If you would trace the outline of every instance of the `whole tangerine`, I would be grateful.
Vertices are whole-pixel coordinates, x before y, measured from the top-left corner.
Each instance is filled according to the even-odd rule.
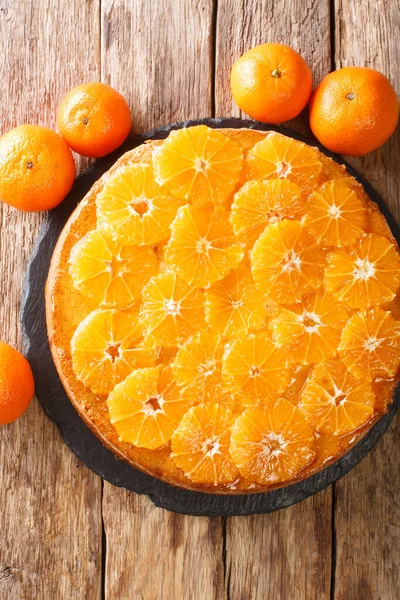
[[[230,80],[233,97],[239,108],[256,120],[263,122],[280,123],[296,117],[304,108],[309,100],[312,89],[312,76],[311,71],[304,59],[292,48],[278,43],[264,43],[253,48],[241,56],[232,67]]]
[[[14,421],[23,414],[29,405],[34,394],[34,381],[31,368],[27,360],[22,354],[6,343],[0,341],[0,425],[8,424]]]
[[[105,156],[118,148],[125,140],[130,132],[131,124],[131,118],[129,106],[121,94],[109,85],[99,82],[90,82],[75,87],[66,95],[59,106],[57,121],[60,133],[72,150],[84,156],[97,158]]]
[[[381,146],[392,134],[396,128],[399,116],[399,103],[397,95],[390,82],[383,74],[373,69],[364,67],[345,67],[325,76],[313,94],[310,105],[310,126],[317,139],[328,149],[341,154],[357,156],[365,154]]]
[[[74,181],[76,170],[73,156],[66,142],[55,132],[45,127],[34,125],[22,125],[11,130],[0,137],[0,200],[22,211],[31,212],[49,210],[60,204],[70,190]]]

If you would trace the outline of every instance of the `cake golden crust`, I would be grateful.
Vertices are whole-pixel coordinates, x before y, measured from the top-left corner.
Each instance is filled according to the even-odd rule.
[[[109,419],[105,397],[97,397],[77,379],[73,371],[70,344],[76,328],[89,313],[99,307],[94,302],[84,297],[73,287],[68,270],[69,257],[72,248],[83,236],[96,227],[96,211],[95,200],[107,180],[120,167],[136,163],[151,163],[153,149],[163,141],[150,141],[123,155],[94,185],[70,217],[59,239],[52,258],[46,289],[46,314],[49,342],[56,367],[68,396],[82,419],[102,442],[118,456],[140,470],[171,484],[189,489],[213,493],[234,494],[248,492],[268,491],[283,484],[264,486],[249,483],[240,478],[233,483],[219,486],[205,486],[191,482],[170,458],[169,444],[157,450],[136,447],[120,441],[116,432]],[[336,460],[362,437],[385,411],[392,398],[395,382],[379,384],[380,407],[366,424],[355,432],[320,445],[316,460],[299,474],[291,483],[304,479]],[[387,223],[376,205],[369,199],[361,185],[347,173],[345,168],[319,152],[318,157],[323,165],[321,179],[345,178],[349,186],[356,190],[365,203],[368,214],[368,230],[386,236],[397,245]],[[240,144],[245,155],[254,145],[270,133],[245,129],[223,129],[224,134]]]

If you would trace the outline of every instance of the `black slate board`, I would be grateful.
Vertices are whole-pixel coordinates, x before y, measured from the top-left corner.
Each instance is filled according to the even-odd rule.
[[[67,199],[49,214],[41,229],[32,254],[24,281],[21,316],[25,353],[32,367],[36,384],[36,394],[47,415],[58,427],[65,442],[85,465],[108,482],[135,492],[148,495],[156,505],[178,513],[205,516],[224,516],[268,513],[295,504],[320,491],[347,473],[371,450],[388,427],[399,405],[400,400],[399,387],[396,391],[394,402],[390,409],[348,453],[334,464],[306,480],[272,492],[232,496],[207,494],[189,491],[168,485],[137,470],[115,457],[113,453],[104,447],[79,417],[66,395],[53,362],[46,333],[44,292],[50,261],[58,238],[69,216],[96,180],[125,152],[139,145],[148,139],[163,139],[172,130],[191,125],[205,124],[211,127],[249,128],[265,130],[272,129],[310,143],[292,130],[231,118],[220,119],[203,119],[170,125],[145,134],[132,136],[113,154],[97,161],[77,179]],[[387,219],[396,238],[400,242],[399,230],[387,207],[370,185],[340,158],[319,146],[320,150],[339,163],[345,164],[349,172],[361,182],[369,196],[377,203]]]

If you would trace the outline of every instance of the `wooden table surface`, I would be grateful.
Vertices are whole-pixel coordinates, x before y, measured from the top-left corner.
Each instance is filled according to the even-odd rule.
[[[26,414],[14,424],[0,428],[0,600],[312,600],[398,600],[400,596],[400,531],[399,418],[394,423],[373,452],[347,476],[323,492],[298,505],[271,515],[227,518],[199,518],[176,515],[154,507],[150,500],[111,486],[85,468],[65,445],[35,399]],[[198,117],[240,115],[228,89],[231,64],[242,52],[263,41],[283,42],[300,51],[313,70],[315,84],[332,69],[355,64],[381,69],[399,89],[400,59],[398,41],[400,37],[399,0],[107,0],[4,0],[0,1],[0,112],[1,134],[16,125],[29,122],[55,127],[56,107],[68,88],[84,81],[101,80],[114,86],[127,98],[132,110],[134,131],[141,132],[159,125]],[[43,215],[25,214],[0,206],[0,338],[20,348],[19,308],[22,277]],[[395,217],[400,218],[400,137],[398,131],[384,147],[364,158],[349,160],[386,199]],[[290,126],[308,134],[307,115],[301,115]],[[88,164],[80,158],[79,168]]]

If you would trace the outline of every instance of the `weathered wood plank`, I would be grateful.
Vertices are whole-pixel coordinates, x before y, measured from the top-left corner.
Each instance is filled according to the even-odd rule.
[[[400,586],[400,575],[398,567],[398,558],[400,551],[400,506],[398,500],[400,477],[397,457],[399,453],[400,423],[398,417],[378,446],[351,474],[336,484],[337,507],[335,517],[336,541],[336,571],[335,600],[346,600],[350,598],[363,598],[363,600],[394,599],[398,597]],[[339,0],[336,6],[336,25],[335,48],[336,68],[349,65],[366,66],[376,68],[387,75],[399,92],[400,64],[397,40],[400,34],[400,22],[399,3],[382,0],[366,0],[362,2],[350,2]],[[398,166],[400,158],[400,134],[398,129],[393,137],[381,148],[365,157],[348,159],[365,176],[384,198],[398,222],[400,218],[400,184],[398,174]]]
[[[212,0],[168,0],[162,3],[135,0],[128,4],[122,1],[103,0],[102,78],[123,93],[131,106],[134,131],[143,131],[172,122],[210,115],[212,107],[211,99],[212,63]],[[170,514],[153,506],[150,500],[104,484],[103,515],[106,537],[106,599],[127,598],[150,600],[166,599],[219,600],[224,599],[223,544],[221,519],[194,518]]]
[[[228,518],[227,523],[226,553],[228,594],[231,600],[269,598],[276,600],[295,600],[328,599],[330,594],[331,556],[331,490],[329,489],[308,501],[275,514],[263,516]],[[305,0],[281,0],[261,3],[254,0],[220,0],[218,4],[217,25],[215,100],[216,115],[221,116],[245,116],[233,102],[229,84],[229,77],[232,64],[243,52],[260,43],[274,41],[289,45],[301,53],[312,69],[315,81],[331,70],[329,1]],[[306,111],[288,125],[305,134],[309,131]]]
[[[62,442],[56,428],[48,420],[35,400],[25,415],[16,423],[0,428],[0,600],[27,600],[43,598],[98,599],[101,593],[101,481],[78,462]],[[43,0],[33,4],[27,1],[2,3],[0,10],[0,71],[2,86],[0,105],[0,122],[1,134],[17,124],[29,122],[55,126],[56,104],[71,86],[86,79],[96,79],[99,75],[99,19],[97,2]],[[0,205],[0,295],[1,301],[0,338],[20,347],[19,320],[20,295],[23,274],[42,216],[21,213]]]

